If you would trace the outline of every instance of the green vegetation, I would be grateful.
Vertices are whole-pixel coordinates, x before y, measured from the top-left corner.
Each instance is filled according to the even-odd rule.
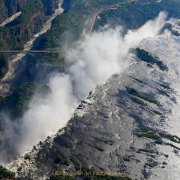
[[[122,6],[117,9],[113,10],[104,11],[99,14],[99,18],[96,19],[95,23],[94,30],[99,30],[99,28],[105,26],[106,24],[110,24],[110,26],[114,28],[119,25],[124,25],[124,34],[129,29],[135,29],[135,30],[142,26],[146,22],[149,20],[156,18],[160,12],[164,10],[168,12],[168,17],[175,17],[180,18],[179,11],[180,13],[180,6],[179,1],[174,1],[164,0],[158,3],[155,0],[147,1],[138,0],[138,1],[121,5]]]
[[[37,83],[33,82],[28,82],[26,83],[21,85],[16,88],[13,93],[9,96],[4,98],[2,97],[0,97],[0,110],[4,109],[9,110],[12,119],[23,116],[23,113],[29,109],[29,103],[31,100],[34,94],[43,99],[47,98],[50,93],[51,93],[51,89],[48,86],[44,85],[38,85]]]
[[[165,165],[168,163],[164,162],[161,164]]]
[[[23,158],[25,159],[29,159],[30,161],[30,157],[31,156],[27,155]]]
[[[132,88],[126,86],[126,88],[128,92],[128,93],[141,98],[149,102],[157,104],[159,107],[160,105],[160,103],[154,99],[147,96],[141,94],[136,90]]]
[[[80,163],[74,158],[72,157],[70,158],[74,165],[76,170],[78,170],[76,171],[80,170]]]
[[[153,160],[152,159],[148,159],[149,162],[153,162]]]
[[[163,168],[165,168],[165,166],[160,167]]]
[[[138,150],[137,152],[136,150],[136,153],[140,153],[142,152]]]
[[[153,158],[155,158],[157,156],[153,155],[149,155]]]
[[[124,162],[125,161],[128,161],[129,163],[130,159],[126,157],[123,157]]]
[[[116,3],[120,3],[124,1],[112,0],[113,1],[102,0],[97,1],[93,0],[87,3],[81,1],[77,1],[71,0],[70,3],[70,8],[67,8],[64,13],[56,18],[55,19],[50,30],[46,33],[40,43],[40,48],[45,49],[54,47],[59,38],[60,43],[65,41],[68,34],[70,35],[70,40],[74,40],[78,38],[82,31],[82,27],[84,26],[86,19],[90,16],[92,12],[96,12],[100,9],[104,8],[104,9],[110,5]],[[115,10],[104,11],[99,14],[100,18],[96,18],[94,29],[98,30],[100,26],[105,26],[109,21],[112,28],[118,25],[125,25],[126,29],[136,29],[143,25],[146,21],[154,18],[158,15],[161,10],[167,10],[170,14],[168,15],[175,17],[179,17],[179,2],[170,2],[166,0],[162,2],[158,3],[154,0],[147,4],[147,1],[137,1],[137,2],[121,4],[121,7]]]
[[[142,162],[138,159],[136,159],[137,164],[138,162]]]
[[[73,42],[79,39],[80,35],[82,32],[83,28],[82,28],[87,18],[88,7],[85,2],[80,1],[76,1],[76,3],[75,4],[75,0],[71,0],[70,3],[70,7],[72,8],[69,8],[62,14],[56,17],[52,23],[51,29],[45,33],[45,35],[41,40],[39,44],[39,49],[43,49],[54,48],[56,47],[56,43],[59,42],[60,49],[61,48],[62,48],[67,37],[68,37],[70,42]]]
[[[39,45],[39,49],[49,49],[56,48],[58,42],[60,47],[59,50],[62,50],[65,44],[72,45],[74,41],[78,40],[85,24],[86,20],[91,17],[91,15],[100,10],[97,8],[104,9],[109,7],[110,4],[113,4],[113,2],[120,3],[125,1],[120,1],[116,0],[107,2],[106,0],[99,0],[98,2],[94,0],[88,2],[88,3],[77,0],[71,0],[69,8],[62,14],[55,18],[53,22],[50,30],[48,30],[40,41]],[[135,3],[127,3],[123,4],[116,10],[103,11],[99,14],[100,18],[97,18],[95,24],[94,29],[98,30],[101,25],[105,25],[108,22],[114,22],[118,25],[126,25],[123,27],[127,27],[127,29],[136,29],[143,25],[146,21],[152,19],[156,17],[160,11],[165,9],[175,17],[180,15],[178,7],[180,3],[174,2],[169,2],[166,0],[162,3],[156,3],[154,0],[147,4],[146,5],[147,1],[139,1]],[[34,75],[31,71],[35,69],[38,72],[37,68],[46,67],[50,67],[50,63],[54,68],[58,67],[60,70],[64,69],[65,64],[63,52],[59,54],[63,57],[59,58],[55,58],[51,57],[53,53],[46,53],[46,58],[40,59],[40,63],[38,64],[38,56],[34,57],[37,60],[32,60],[33,56],[30,63],[28,60],[29,64],[26,69],[23,75],[30,75],[33,80]],[[37,18],[40,23],[40,13]],[[99,21],[104,23],[96,25]],[[48,6],[46,6],[46,12],[48,12]],[[16,48],[21,49],[22,45]],[[42,1],[45,7],[45,1]],[[110,17],[110,21],[106,20]],[[44,7],[39,6],[40,9]],[[27,20],[24,22],[28,22],[28,18]],[[34,7],[34,3],[32,2],[32,3]],[[34,21],[37,19],[35,17]],[[4,29],[5,33],[7,31]],[[68,41],[66,40],[68,36]],[[19,44],[15,45],[18,46]],[[50,60],[53,59],[53,61]],[[40,64],[40,67],[38,65]]]
[[[81,170],[83,173],[88,172],[89,172],[89,168],[85,165],[82,165]]]
[[[135,97],[131,97],[131,99],[135,102],[144,106],[145,104],[143,101]]]
[[[163,27],[163,29],[166,29],[171,30],[172,28],[172,24],[170,23],[165,23]]]
[[[149,163],[146,163],[146,165],[150,167],[154,167],[154,165]]]
[[[150,149],[140,149],[138,150],[142,152],[155,153],[155,151]]]
[[[143,84],[145,83],[141,80],[136,78],[132,78],[134,79],[140,83],[144,83]]]
[[[57,42],[60,47],[60,51],[65,44],[69,44],[66,46],[71,46],[77,40],[78,40],[83,29],[82,27],[86,27],[85,23],[87,19],[92,17],[91,15],[97,12],[101,9],[107,9],[111,4],[125,2],[124,0],[120,1],[116,0],[111,1],[103,0],[96,1],[94,0],[88,2],[88,3],[80,1],[71,0],[69,8],[62,14],[55,18],[53,22],[50,30],[45,33],[39,44],[39,49],[49,49],[56,48]],[[162,3],[156,3],[154,0],[147,4],[146,5],[147,1],[137,1],[135,4],[134,2],[121,4],[121,7],[115,10],[115,9],[111,10],[103,11],[97,16],[101,18],[96,18],[95,24],[94,26],[94,30],[99,30],[99,27],[105,25],[111,21],[111,27],[115,27],[117,25],[123,25],[128,29],[136,29],[143,25],[146,21],[155,18],[159,13],[161,11],[165,9],[175,17],[180,15],[178,8],[179,4],[175,2],[169,2],[166,0]],[[60,69],[64,68],[63,60],[57,60],[63,63],[59,65]],[[36,68],[35,63],[32,68]],[[68,36],[68,42],[66,41]],[[63,53],[60,54],[63,56]]]
[[[148,67],[154,67],[150,64],[147,64]]]
[[[138,137],[144,137],[156,140],[155,143],[160,144],[164,143],[163,142],[160,138],[160,136],[151,131],[149,128],[145,127],[142,127],[140,128],[142,132],[146,132],[145,133],[137,134]],[[159,134],[161,134],[160,132]]]
[[[143,132],[147,132],[145,133],[137,134],[138,137],[144,137],[156,140],[155,143],[160,144],[164,143],[163,142],[160,138],[161,137],[153,132],[148,132],[151,131],[149,128],[143,127],[139,129],[143,130],[141,131]],[[162,134],[160,133],[159,133],[160,135]]]
[[[170,143],[166,143],[166,145],[169,145],[174,148],[180,150],[180,148]]]
[[[111,142],[109,143],[114,143],[114,141],[110,140],[106,140],[104,142],[106,143]]]
[[[161,31],[163,32],[165,29],[168,29],[172,34],[176,36],[180,36],[180,34],[178,33],[179,32],[172,29],[172,24],[168,23],[165,23],[165,24],[162,29]]]
[[[156,110],[153,110],[154,113],[160,115],[162,115],[162,113]]]
[[[156,134],[155,134],[152,132],[147,132],[149,133],[137,134],[138,137],[144,137],[153,139],[158,140],[161,138]]]
[[[72,44],[74,41],[78,40],[83,30],[84,25],[87,28],[86,24],[85,24],[88,18],[89,18],[100,9],[115,3],[119,3],[124,1],[126,0],[114,0],[110,1],[106,0],[96,0],[88,1],[88,4],[84,1],[74,0],[70,0],[70,6],[65,10],[63,14],[60,15],[55,18],[49,31],[46,32],[45,35],[41,40],[39,44],[39,48],[41,49],[45,49],[52,48],[56,47],[57,42],[59,42],[59,47],[63,47],[66,41],[67,37],[68,37],[69,44],[68,45]]]
[[[142,49],[136,48],[136,52],[135,54],[143,61],[148,62],[146,63],[156,64],[159,68],[159,69],[163,71],[168,70],[167,66],[166,66],[162,63],[163,62],[157,59],[159,58],[155,57],[154,57],[151,55],[146,51]]]
[[[170,156],[165,154],[163,155],[167,158]]]
[[[0,179],[5,179],[3,178],[15,180],[15,173],[9,171],[1,165],[0,166]]]
[[[140,128],[142,132],[147,132],[152,130],[146,127],[140,127]]]
[[[161,134],[161,136],[170,140],[177,143],[180,143],[180,138],[178,136],[174,135],[167,134],[163,133],[159,133],[160,136]]]
[[[159,93],[168,97],[170,97],[167,93],[166,91],[159,89],[157,89]]]
[[[60,43],[61,48],[65,44],[67,37],[69,42],[75,41],[79,38],[87,18],[90,18],[91,14],[100,9],[104,7],[114,3],[125,2],[116,0],[111,1],[103,0],[104,1],[99,0],[97,1],[93,0],[87,3],[86,2],[71,0],[70,3],[70,7],[61,15],[56,18],[53,22],[51,28],[45,35],[40,42],[39,49],[48,49],[56,47],[57,42],[61,42]],[[135,3],[126,3],[116,10],[104,11],[99,14],[100,18],[95,21],[103,21],[104,25],[111,21],[104,20],[110,17],[114,20],[111,22],[116,22],[121,25],[125,24],[128,29],[137,29],[142,25],[148,20],[156,17],[160,11],[166,9],[173,17],[179,16],[179,3],[175,2],[169,2],[166,0],[162,3],[156,3],[155,1],[151,1],[149,5],[145,0],[143,3],[139,1]],[[43,13],[40,13],[31,21],[32,16],[36,15],[39,12],[53,12],[53,8],[43,1],[39,0],[33,0],[29,2],[24,4],[22,9],[23,9],[22,15],[15,22],[16,26],[12,24],[7,27],[1,29],[1,37],[5,37],[0,42],[2,49],[6,49],[12,47],[15,49],[22,49],[24,42],[28,40],[32,33],[37,31],[36,27],[40,28],[41,24],[47,19],[43,15]],[[60,59],[54,58],[57,59],[56,68],[59,63],[59,68],[63,69],[64,65],[64,61]],[[38,63],[34,63],[31,67],[31,70],[36,67]],[[97,30],[100,28],[95,24],[94,28]],[[30,32],[25,28],[29,25]],[[29,32],[23,37],[24,32]],[[12,34],[12,36],[9,40],[9,34]],[[32,72],[27,67],[28,72]],[[51,7],[51,10],[47,9]],[[50,60],[52,58],[46,58]],[[112,18],[111,14],[114,16]],[[21,36],[18,35],[21,34]],[[38,62],[38,60],[35,61]]]
[[[172,89],[167,85],[163,84],[159,84],[160,86],[167,89]]]
[[[4,53],[0,53],[0,79],[3,78],[3,77],[6,73],[8,69],[8,66],[7,57]]]
[[[163,141],[159,139],[155,141],[155,143],[160,144],[164,143],[163,142]]]
[[[73,144],[71,142],[67,142],[66,147],[69,148],[73,148]]]
[[[56,162],[59,163],[63,164],[64,165],[69,166],[70,164],[68,160],[66,159],[64,159],[60,156],[59,155],[56,159]]]
[[[9,23],[4,27],[0,27],[0,50],[21,50],[24,48],[24,44],[32,37],[32,35],[38,32],[46,21],[47,21],[47,16],[51,15],[54,13],[54,9],[57,8],[57,0],[52,0],[48,1],[44,0],[36,0],[26,1],[28,0],[14,1],[12,2],[10,1],[6,3],[5,0],[1,2],[2,7],[0,7],[1,21],[8,16],[10,16],[17,12],[22,11],[21,15],[16,19],[13,21]],[[0,53],[0,79],[3,78],[6,73],[8,69],[8,64],[7,59],[11,55],[7,52],[5,56],[3,53]],[[27,83],[27,80],[23,81]]]
[[[54,162],[53,167],[55,171],[58,171],[58,167]]]
[[[100,166],[100,170],[103,170],[104,172],[105,169],[101,167]]]
[[[24,69],[20,76],[21,82],[25,82],[27,81],[31,82],[32,81],[38,77],[46,76],[47,74],[52,72],[57,71],[63,72],[65,68],[66,64],[65,63],[65,59],[63,55],[58,53],[30,53],[27,60],[24,65]]]
[[[106,143],[110,145],[113,145],[114,141],[110,140],[105,140],[104,143]]]
[[[31,36],[31,33],[35,33],[38,29],[37,30],[38,25],[40,29],[42,26],[46,19],[44,14],[38,13],[39,11],[43,11],[43,5],[41,1],[42,0],[33,0],[31,1],[27,1],[23,4],[22,11],[22,12],[19,18],[15,20],[6,27],[0,27],[0,35],[1,33],[0,42],[0,48],[1,50],[6,49],[16,49],[18,50],[23,49],[23,46],[27,40],[29,40]],[[35,30],[35,28],[36,27],[32,25],[36,25],[37,26]],[[34,18],[31,17],[35,16],[34,17]]]
[[[171,33],[176,36],[180,36],[180,32],[179,34],[178,31],[176,31],[172,29],[171,28]]]
[[[47,19],[47,16],[52,15],[56,6],[57,6],[57,1],[55,0],[48,1],[42,0],[36,0],[26,1],[22,0],[20,2],[18,1],[11,2],[10,0],[7,4],[4,0],[4,2],[1,2],[0,12],[1,16],[0,19],[5,15],[6,17],[3,18],[7,18],[7,16],[11,16],[13,15],[13,14],[22,10],[21,14],[18,18],[13,21],[9,23],[4,27],[0,27],[0,50],[10,49],[14,49],[18,50],[23,49],[23,45],[31,38],[32,34],[38,32]],[[1,7],[4,7],[2,11]]]
[[[142,81],[142,80],[132,77],[131,75],[130,77],[140,83],[145,84],[147,84]]]
[[[96,147],[99,151],[103,151],[105,150],[101,147]]]

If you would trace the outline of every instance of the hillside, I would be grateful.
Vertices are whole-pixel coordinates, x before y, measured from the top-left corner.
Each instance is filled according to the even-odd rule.
[[[142,26],[145,22],[158,16],[159,12],[163,10],[168,11],[170,17],[180,18],[180,5],[178,1],[172,1],[164,0],[158,3],[156,1],[152,1],[149,3],[145,1],[138,1],[134,2],[128,1],[104,1],[103,2],[97,1],[88,1],[82,2],[77,0],[75,4],[74,1],[70,1],[68,8],[64,12],[64,13],[56,17],[53,22],[50,30],[46,32],[40,41],[38,49],[44,50],[45,49],[63,51],[54,55],[53,53],[42,53],[40,59],[41,65],[37,70],[37,67],[39,56],[35,55],[29,58],[22,76],[28,78],[32,79],[34,75],[38,71],[44,68],[50,69],[53,64],[54,68],[62,72],[66,68],[65,61],[65,51],[71,47],[73,47],[75,42],[80,38],[84,29],[87,31],[91,23],[91,18],[98,12],[99,12],[93,27],[93,31],[99,31],[104,25],[109,24],[113,29],[119,25],[123,26],[123,30],[122,34],[126,33],[128,29],[137,29]],[[54,60],[55,55],[56,56],[60,57]],[[44,59],[42,63],[41,58]]]
[[[83,28],[89,28],[84,24],[86,20],[90,20],[92,17],[92,15],[100,10],[99,17],[95,22],[93,30],[98,30],[102,26],[109,24],[113,27],[120,25],[127,29],[137,29],[143,25],[147,21],[155,18],[163,9],[169,13],[169,17],[174,17],[179,18],[179,6],[180,6],[178,1],[172,1],[164,0],[158,3],[154,0],[147,4],[148,1],[136,1],[134,2],[122,0],[115,0],[113,1],[95,1],[80,3],[82,2],[77,0],[75,4],[74,1],[70,1],[70,4],[66,11],[61,15],[55,18],[54,22],[51,28],[45,35],[41,40],[39,45],[39,49],[43,49],[52,48],[56,47],[58,40],[60,43],[59,48],[63,47],[63,43],[60,42],[66,42],[66,33],[68,36],[68,41],[73,41],[78,39],[82,32]],[[111,5],[116,5],[116,7],[111,9]],[[79,17],[80,13],[83,16]]]
[[[4,22],[8,17],[12,17],[15,14],[19,12],[21,13],[19,17],[19,14],[16,19],[12,18],[12,21],[11,21],[4,26],[0,27],[0,50],[22,50],[24,47],[25,43],[36,33],[41,29],[44,24],[49,18],[49,16],[53,14],[58,5],[59,0],[50,0],[46,1],[42,0],[35,0],[31,1],[23,0],[13,0],[15,1],[2,0],[0,4],[1,4],[0,9],[0,23]],[[8,58],[9,60],[11,54],[7,53],[6,54],[6,55],[1,53],[0,64],[0,78],[1,80],[8,71]]]
[[[4,111],[5,112],[10,113],[10,115],[11,119],[15,119],[21,117],[25,111],[29,110],[29,106],[28,106],[31,99],[35,93],[40,97],[41,95],[43,98],[47,98],[45,97],[52,92],[51,91],[49,87],[45,85],[40,85],[34,82],[26,82],[26,83],[17,87],[11,95],[4,98],[0,97],[0,111]],[[2,126],[3,122],[1,119],[1,124]],[[0,127],[1,130],[3,128],[1,127]]]
[[[3,7],[7,13],[6,16],[7,17],[11,16],[12,14],[17,12],[22,11],[21,15],[17,19],[10,23],[5,26],[7,27],[1,27],[0,30],[1,37],[0,40],[0,50],[17,49],[23,49],[23,45],[28,41],[33,34],[40,30],[40,29],[45,22],[48,18],[48,16],[52,14],[54,11],[55,7],[57,7],[57,0],[51,1],[31,0],[33,1],[15,1],[14,3],[10,3],[6,2]],[[5,14],[2,10],[1,12],[3,15]],[[18,8],[15,7],[20,7]]]

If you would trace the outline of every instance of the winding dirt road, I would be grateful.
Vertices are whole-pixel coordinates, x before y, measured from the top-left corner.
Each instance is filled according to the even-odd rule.
[[[104,11],[106,11],[112,9],[118,9],[116,8],[120,7],[120,5],[126,4],[126,2],[122,2],[120,3],[111,5],[103,8],[99,10],[97,10],[97,13],[96,11],[90,20],[87,32],[88,34],[92,34],[91,33],[93,29],[96,18],[97,18],[98,14]],[[130,1],[132,2],[134,0]]]

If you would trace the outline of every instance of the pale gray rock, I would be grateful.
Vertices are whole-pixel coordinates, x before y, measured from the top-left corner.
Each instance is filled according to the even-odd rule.
[[[141,179],[158,180],[162,179],[171,180],[179,180],[180,174],[180,155],[179,150],[164,144],[171,143],[180,148],[180,145],[164,138],[162,138],[165,143],[161,145],[155,143],[154,139],[143,138],[139,138],[136,134],[140,132],[137,128],[145,126],[151,128],[155,133],[164,132],[180,137],[180,81],[179,77],[180,69],[180,38],[165,34],[160,36],[145,39],[138,45],[140,49],[144,49],[153,55],[158,57],[168,68],[168,72],[160,70],[158,66],[148,67],[146,63],[135,57],[132,63],[124,72],[115,74],[108,79],[105,83],[98,86],[80,105],[76,110],[72,118],[66,127],[62,129],[56,134],[37,146],[31,152],[27,152],[31,159],[25,159],[22,157],[8,165],[7,168],[15,172],[18,180],[47,179],[54,171],[53,164],[58,155],[70,161],[70,167],[58,163],[58,171],[76,172],[75,168],[69,157],[75,157],[83,166],[84,162],[90,168],[100,171],[100,167],[104,168],[106,172],[124,172],[133,179]],[[143,106],[131,100],[131,96],[126,89],[126,85],[145,95],[153,98],[160,102],[161,106],[143,100],[147,105]],[[151,149],[158,153],[153,153],[154,159],[151,154],[145,152],[137,153],[139,148]],[[163,89],[170,95],[170,97],[164,96],[159,93],[157,89]],[[158,83],[168,84],[172,89],[164,89]],[[73,143],[73,148],[66,148],[67,141]],[[143,80],[145,84],[137,82],[133,77]],[[154,110],[160,111],[163,115],[158,115],[152,112]],[[99,151],[96,147],[102,147],[105,151]],[[131,161],[124,161],[122,157],[127,157]],[[112,140],[114,143],[105,143],[106,140]],[[154,164],[154,167],[149,167],[146,163]],[[75,179],[83,179],[79,176],[76,176]],[[168,165],[162,165],[164,161]],[[168,159],[165,155],[169,155]]]

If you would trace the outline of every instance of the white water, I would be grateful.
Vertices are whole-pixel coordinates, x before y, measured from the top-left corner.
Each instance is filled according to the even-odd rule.
[[[117,72],[122,72],[127,67],[130,62],[128,54],[129,48],[138,44],[145,38],[150,37],[155,37],[160,28],[162,28],[165,22],[166,14],[161,12],[159,16],[156,20],[148,22],[137,31],[128,31],[127,35],[125,35],[124,39],[120,36],[121,27],[114,29],[108,29],[103,32],[98,33],[94,33],[91,35],[84,35],[83,40],[78,42],[76,48],[67,52],[66,58],[67,62],[66,63],[70,65],[66,70],[67,74],[53,74],[50,78],[48,84],[52,90],[52,94],[48,100],[40,99],[35,95],[30,105],[30,109],[26,112],[21,120],[21,123],[13,123],[6,117],[6,128],[7,132],[11,132],[11,134],[7,133],[7,137],[10,143],[9,148],[21,156],[24,152],[29,150],[40,141],[44,140],[48,136],[54,134],[56,130],[64,127],[73,114],[74,110],[77,106],[79,101],[85,98],[89,91],[94,89],[99,84],[103,83],[113,74]],[[1,149],[0,159],[2,163],[7,163],[7,149]],[[15,131],[17,126],[19,128],[19,132]]]

